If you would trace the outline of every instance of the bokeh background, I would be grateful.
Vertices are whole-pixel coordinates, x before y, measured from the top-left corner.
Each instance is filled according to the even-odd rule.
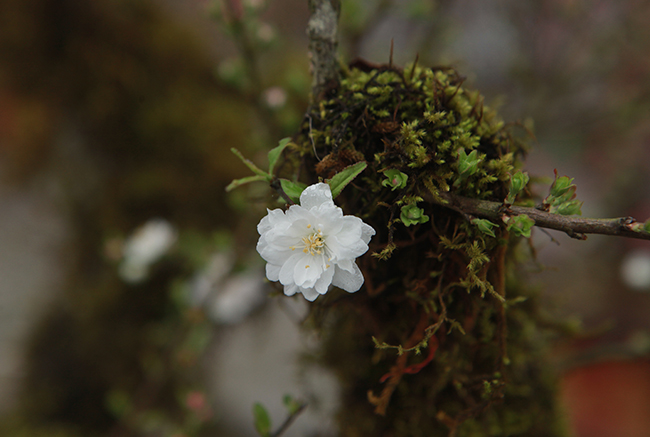
[[[264,282],[262,262],[255,252],[256,224],[269,204],[270,190],[261,183],[225,193],[226,184],[249,173],[229,148],[235,147],[263,167],[267,151],[296,130],[309,103],[310,78],[306,36],[307,2],[295,0],[2,0],[0,10],[0,436],[254,436],[252,404],[264,403],[276,429],[288,414],[282,400],[286,394],[309,403],[285,436],[334,436],[337,382],[327,371],[309,364],[318,340],[300,332],[304,301],[278,298]],[[650,216],[650,2],[645,0],[343,0],[339,48],[344,62],[360,57],[376,63],[388,63],[392,40],[394,64],[453,65],[514,125],[534,133],[526,170],[540,177],[539,194],[557,171],[575,178],[585,217]],[[577,437],[650,436],[650,243],[595,235],[581,242],[558,233],[537,231],[538,263],[530,267],[531,286],[540,287],[548,301],[549,320],[572,317],[583,325],[579,335],[557,346],[557,366],[563,373],[562,393],[569,423]]]

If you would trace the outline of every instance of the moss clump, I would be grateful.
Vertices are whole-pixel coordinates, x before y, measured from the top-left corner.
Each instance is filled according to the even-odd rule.
[[[330,293],[312,305],[312,323],[322,330],[324,341],[321,360],[339,374],[343,385],[343,404],[338,415],[342,436],[396,436],[563,435],[555,406],[555,380],[545,361],[546,346],[553,333],[543,330],[537,320],[538,306],[529,289],[521,286],[513,261],[519,239],[509,236],[503,226],[491,228],[487,234],[442,199],[446,193],[502,202],[509,193],[509,181],[525,151],[524,142],[513,135],[493,110],[484,106],[481,94],[463,87],[463,78],[451,68],[428,69],[412,66],[402,70],[392,67],[373,69],[361,66],[346,72],[338,85],[312,106],[287,160],[306,183],[329,177],[345,166],[365,159],[369,166],[337,199],[347,214],[355,214],[378,230],[371,244],[372,255],[358,260],[366,281],[364,289],[354,295]],[[383,183],[388,174],[406,175],[404,184]]]

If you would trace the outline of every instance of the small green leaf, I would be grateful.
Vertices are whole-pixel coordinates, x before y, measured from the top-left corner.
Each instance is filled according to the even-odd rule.
[[[496,238],[496,236],[492,228],[499,226],[486,219],[480,219],[476,218],[471,220],[471,223],[478,227],[479,230],[484,233],[494,238]]]
[[[293,398],[290,394],[285,394],[282,399],[282,401],[285,407],[289,409],[290,405],[295,402]]]
[[[291,395],[287,394],[286,393],[283,397],[283,403],[286,408],[291,415],[295,414],[303,405],[300,401],[295,400]]]
[[[409,176],[396,169],[388,169],[382,173],[388,178],[382,181],[382,185],[386,187],[391,187],[392,190],[405,188]]]
[[[552,205],[549,212],[561,215],[581,215],[581,209],[583,202],[578,200],[573,200],[565,202],[556,205]]]
[[[524,302],[528,300],[528,297],[524,296],[519,296],[512,299],[508,299],[506,302],[506,305],[509,306],[513,306]]]
[[[345,186],[346,186],[367,167],[367,163],[364,160],[353,165],[347,167],[340,172],[335,175],[328,181],[326,181],[329,185],[332,193],[332,197],[335,198],[339,195]]]
[[[468,156],[464,149],[460,149],[458,153],[458,177],[454,183],[454,186],[458,186],[464,180],[468,177],[474,174],[478,171],[478,164],[482,161],[483,157],[479,157],[477,150],[473,150]]]
[[[280,179],[281,186],[283,191],[287,194],[292,201],[296,203],[299,203],[300,196],[301,194],[307,186],[306,184],[299,182],[293,182],[286,179]]]
[[[264,176],[256,175],[255,176],[251,176],[239,179],[234,180],[226,187],[226,191],[228,192],[240,186],[251,182],[261,181],[265,181],[268,179]]]
[[[509,193],[506,200],[506,203],[513,204],[515,200],[517,195],[525,188],[529,181],[529,177],[527,173],[519,171],[518,170],[515,174],[511,175]]]
[[[272,178],[270,174],[265,172],[260,169],[251,161],[247,159],[242,155],[240,151],[235,148],[231,148],[232,153],[239,157],[246,166],[257,175],[265,178],[265,180],[270,181]]]
[[[649,233],[650,233],[650,219],[648,219],[644,224],[644,230]]]
[[[425,223],[429,221],[429,217],[424,214],[424,210],[418,207],[414,204],[410,204],[402,207],[401,210],[400,219],[405,226],[407,226]]]
[[[506,217],[504,221],[507,225],[507,230],[514,233],[517,236],[522,236],[526,238],[530,238],[531,234],[531,228],[535,225],[535,221],[528,216],[524,214],[511,217]]]
[[[573,179],[566,176],[558,177],[556,171],[555,175],[555,179],[550,189],[551,196],[558,197],[564,196],[571,188],[576,186],[572,184]]]
[[[459,174],[468,176],[474,174],[477,170],[478,165],[482,159],[478,157],[478,153],[477,150],[473,150],[468,156],[462,148],[459,153],[458,168]]]
[[[256,430],[260,436],[265,437],[270,436],[271,430],[271,420],[268,413],[266,409],[263,405],[259,403],[255,403],[253,407],[254,424]]]
[[[581,215],[581,210],[582,202],[575,199],[576,185],[572,184],[573,179],[566,176],[558,177],[557,169],[555,172],[555,179],[550,189],[550,193],[543,201],[544,209],[552,213],[563,215]]]
[[[268,173],[273,176],[274,169],[276,164],[284,149],[289,143],[291,140],[290,136],[279,141],[279,145],[268,152],[269,169]]]

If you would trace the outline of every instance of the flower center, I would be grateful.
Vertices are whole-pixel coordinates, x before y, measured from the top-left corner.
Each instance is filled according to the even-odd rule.
[[[308,236],[302,238],[302,242],[304,243],[304,247],[303,252],[308,253],[313,256],[318,254],[319,255],[321,254],[325,246],[323,239],[323,235],[319,229],[318,232],[315,232]]]

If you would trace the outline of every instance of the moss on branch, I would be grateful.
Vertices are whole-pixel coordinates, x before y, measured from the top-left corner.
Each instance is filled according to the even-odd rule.
[[[330,292],[311,305],[310,324],[320,332],[324,343],[318,361],[337,372],[342,381],[342,405],[338,416],[341,435],[411,436],[564,435],[561,417],[555,404],[555,375],[547,360],[547,346],[558,332],[538,322],[539,305],[533,289],[524,285],[514,263],[527,246],[504,226],[494,228],[490,236],[457,212],[462,204],[450,208],[450,195],[487,202],[484,206],[499,204],[511,193],[510,182],[526,152],[526,143],[487,106],[479,93],[464,86],[464,78],[451,68],[426,69],[413,64],[402,70],[391,65],[379,66],[357,62],[354,67],[342,71],[341,79],[316,98],[286,153],[282,167],[286,177],[308,183],[329,178],[354,163],[365,161],[368,167],[336,198],[346,214],[356,214],[378,231],[369,248],[373,254],[356,260],[365,277],[365,288],[354,294]]]

